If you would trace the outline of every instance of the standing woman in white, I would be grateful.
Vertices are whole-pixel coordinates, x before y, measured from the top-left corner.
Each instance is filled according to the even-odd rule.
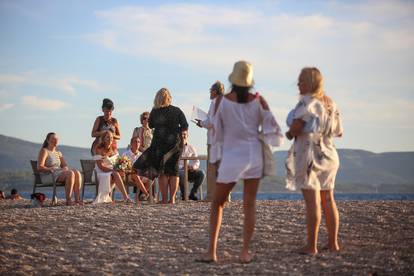
[[[210,223],[210,238],[207,255],[200,261],[207,262],[217,262],[217,247],[219,231],[221,226],[223,210],[227,198],[237,181],[243,179],[244,183],[243,201],[244,215],[243,245],[240,255],[240,262],[249,263],[253,259],[248,250],[249,244],[254,231],[256,214],[256,195],[259,185],[260,179],[263,175],[263,159],[262,146],[259,140],[259,127],[262,126],[266,139],[274,145],[279,145],[283,136],[281,134],[280,129],[264,98],[256,94],[250,93],[254,83],[252,65],[245,61],[240,61],[234,64],[233,72],[229,75],[229,80],[232,84],[231,91],[222,98],[214,120],[214,131],[212,144],[217,143],[223,143],[222,157],[218,172],[217,182],[211,206]]]
[[[324,94],[323,78],[319,70],[313,66],[302,69],[297,82],[301,98],[295,109],[291,113],[293,121],[286,135],[288,139],[295,139],[286,161],[287,175],[287,188],[292,189],[301,188],[306,206],[307,240],[307,245],[301,249],[300,253],[313,255],[318,253],[317,242],[319,227],[321,219],[321,204],[325,215],[329,238],[328,249],[332,251],[339,251],[338,243],[339,215],[333,193],[336,175],[339,167],[339,158],[333,142],[333,137],[342,137],[343,129],[339,112],[334,101]]]

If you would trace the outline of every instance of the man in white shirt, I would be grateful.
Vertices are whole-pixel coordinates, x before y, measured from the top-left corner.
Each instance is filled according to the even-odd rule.
[[[207,119],[203,121],[197,119],[197,125],[207,129],[207,142],[208,158],[207,167],[208,173],[207,186],[207,201],[212,201],[213,194],[216,181],[218,164],[217,164],[216,160],[220,158],[221,150],[220,145],[211,145],[212,137],[212,123],[215,111],[216,103],[217,98],[223,96],[224,92],[224,85],[220,81],[216,81],[210,88],[210,98],[211,102],[208,113]]]
[[[196,195],[199,188],[204,180],[205,176],[205,172],[199,168],[200,164],[200,160],[188,160],[188,182],[194,183],[189,195],[189,199],[194,200],[198,200]],[[197,157],[197,153],[194,147],[188,143],[188,130],[182,132],[181,136],[183,141],[184,146],[183,151],[181,157]],[[179,163],[179,183],[181,194],[182,199],[184,199],[184,161],[180,160]]]
[[[135,183],[136,186],[142,193],[144,195],[142,199],[144,199],[148,198],[149,194],[148,190],[150,186],[151,182],[151,180],[145,177],[139,176],[137,174],[133,173],[128,175],[128,180],[129,180],[134,183]],[[122,156],[127,156],[133,166],[134,163],[139,157],[142,153],[139,150],[140,144],[140,139],[137,137],[133,137],[130,141],[130,148],[128,151],[124,152]],[[135,187],[133,192],[137,192]],[[138,192],[136,198],[138,199]]]

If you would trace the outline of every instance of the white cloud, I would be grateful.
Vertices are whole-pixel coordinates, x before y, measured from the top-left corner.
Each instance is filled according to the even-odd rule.
[[[1,103],[0,106],[0,111],[2,111],[10,109],[14,107],[15,105],[16,104],[8,103]]]
[[[0,86],[7,86],[12,85],[16,86],[31,85],[52,88],[65,93],[65,94],[73,96],[77,95],[78,91],[83,90],[94,91],[92,92],[106,91],[112,87],[110,86],[105,86],[95,80],[83,79],[77,76],[73,75],[55,75],[48,73],[39,72],[35,71],[30,71],[17,74],[0,74]]]
[[[23,96],[21,99],[23,104],[29,107],[40,110],[49,111],[57,111],[62,109],[66,107],[68,104],[62,101],[58,100],[49,99],[36,97],[37,96]]]
[[[254,8],[238,8],[214,5],[174,4],[153,7],[137,6],[129,6],[97,11],[96,16],[103,22],[104,28],[86,36],[91,41],[117,52],[138,57],[150,57],[163,62],[178,63],[187,66],[203,66],[204,70],[222,70],[226,72],[236,60],[246,59],[252,62],[264,79],[271,80],[276,76],[284,79],[297,73],[298,68],[306,64],[314,64],[326,67],[335,67],[351,71],[351,77],[361,78],[361,74],[371,70],[371,75],[377,76],[375,80],[386,83],[384,77],[390,71],[401,72],[400,78],[410,79],[412,74],[404,73],[403,68],[409,68],[414,60],[414,55],[410,49],[414,48],[414,37],[410,35],[413,30],[413,20],[408,18],[414,18],[414,5],[407,2],[393,1],[392,5],[385,1],[376,1],[363,4],[335,2],[328,4],[329,8],[316,13],[301,14],[289,13],[282,11],[270,13],[258,6]],[[380,68],[387,64],[387,70]]]

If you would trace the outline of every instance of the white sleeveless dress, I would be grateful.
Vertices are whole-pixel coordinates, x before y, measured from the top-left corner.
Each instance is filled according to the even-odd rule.
[[[95,170],[97,174],[98,182],[99,184],[97,197],[95,199],[92,203],[94,204],[103,203],[108,203],[112,202],[112,199],[110,195],[114,187],[114,184],[111,184],[111,176],[112,172],[105,172],[100,169],[96,164],[95,166]],[[98,160],[103,160],[104,165],[108,167],[112,168],[116,161],[119,155],[117,154],[114,155],[110,157],[104,157],[100,155],[96,155],[92,158],[97,161]]]
[[[231,101],[223,97],[214,119],[213,128],[212,144],[219,143],[223,144],[222,156],[218,172],[217,182],[224,183],[229,183],[236,182],[241,179],[263,178],[263,155],[261,142],[259,140],[259,127],[262,127],[266,142],[274,146],[278,146],[282,143],[283,137],[281,130],[272,113],[263,109],[260,103],[259,97],[247,103],[239,103]]]

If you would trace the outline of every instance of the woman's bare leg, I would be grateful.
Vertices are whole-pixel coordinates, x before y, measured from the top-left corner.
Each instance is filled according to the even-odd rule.
[[[170,190],[170,200],[169,202],[173,204],[175,203],[176,194],[179,187],[179,177],[177,176],[169,176],[168,183]]]
[[[73,168],[74,178],[75,176],[74,185],[75,200],[76,203],[80,203],[81,201],[81,197],[80,193],[82,182],[82,178],[81,174],[78,170],[74,169]]]
[[[301,253],[314,254],[318,253],[317,246],[318,234],[321,218],[321,205],[320,192],[315,190],[307,189],[302,189],[303,194],[306,206],[306,212],[307,234],[307,245],[301,249]]]
[[[168,177],[165,175],[160,175],[158,179],[159,187],[162,197],[161,203],[163,204],[167,204],[168,202]]]
[[[73,171],[68,170],[66,171],[65,171],[58,177],[56,181],[59,182],[65,182],[65,188],[66,204],[68,205],[72,205],[72,200],[71,200],[73,189],[75,178]]]
[[[136,185],[138,189],[142,191],[145,195],[149,195],[149,194],[144,184],[139,176],[135,174],[131,174],[131,178],[132,180]],[[139,193],[140,192],[136,193],[139,194]]]
[[[328,249],[331,251],[340,251],[338,240],[339,224],[339,213],[334,199],[334,195],[333,190],[320,191],[321,198],[322,208],[324,212],[326,221],[326,225],[328,233]]]
[[[124,200],[128,199],[129,197],[127,193],[122,179],[120,174],[117,172],[115,170],[112,174],[115,184],[119,190],[122,194]]]
[[[260,179],[246,179],[244,182],[243,201],[244,217],[243,240],[243,246],[240,254],[240,258],[241,262],[250,262],[252,258],[249,252],[249,245],[254,231],[256,218],[256,196],[260,181]]]
[[[216,183],[214,191],[213,199],[211,204],[210,219],[210,237],[208,249],[205,261],[212,261],[217,262],[217,251],[218,237],[221,225],[222,219],[223,209],[225,204],[227,200],[228,195],[235,185],[235,183],[230,183],[226,184],[220,183]]]

